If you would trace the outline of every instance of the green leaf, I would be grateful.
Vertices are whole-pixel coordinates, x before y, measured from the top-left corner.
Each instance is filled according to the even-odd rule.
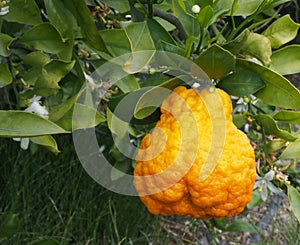
[[[300,150],[299,152],[300,146],[300,139],[297,139],[297,140],[289,144],[279,157],[279,159],[293,159],[300,158]]]
[[[0,56],[7,57],[11,54],[11,51],[9,47],[13,41],[15,39],[6,34],[2,33],[0,33]]]
[[[116,10],[117,10],[122,13],[130,11],[130,6],[128,1],[120,0],[108,1],[110,0],[103,0],[101,1],[107,4],[107,5]]]
[[[50,21],[56,28],[59,32],[61,36],[66,42],[68,45],[66,48],[59,53],[59,57],[62,59],[69,61],[71,60],[72,56],[75,35],[74,28],[76,24],[76,20],[70,12],[64,5],[61,1],[55,0],[45,0],[45,5],[48,17]]]
[[[173,9],[175,14],[182,24],[184,29],[186,32],[188,36],[198,36],[200,33],[200,28],[199,23],[195,17],[188,13],[187,12],[185,8],[185,4],[183,0],[173,0]]]
[[[42,23],[42,20],[40,10],[38,6],[34,0],[11,0],[13,1],[8,1],[9,10],[8,14],[2,17],[4,19],[10,22],[15,22],[23,24],[34,25],[36,25]]]
[[[33,245],[57,245],[61,244],[57,241],[52,239],[42,239],[44,240],[39,240],[32,243],[30,244]]]
[[[288,189],[288,196],[289,202],[293,212],[295,215],[299,223],[300,221],[300,194],[297,190],[297,189],[290,185],[287,185]]]
[[[206,73],[211,79],[220,78],[225,76],[230,72],[235,69],[235,57],[228,51],[224,49],[216,44],[214,44],[206,50],[198,57],[196,58],[195,63],[202,69],[206,72]]]
[[[140,87],[138,82],[135,76],[133,75],[128,75],[117,82],[116,85],[121,89],[123,93],[127,93],[138,90]]]
[[[35,88],[36,94],[38,94],[42,96],[47,96],[56,94],[60,88],[58,84],[59,81],[67,74],[68,74],[73,67],[75,63],[75,61],[67,62],[59,60],[53,60],[47,64],[42,68],[42,72],[35,84]]]
[[[67,43],[64,42],[61,37],[59,33],[53,25],[49,23],[43,23],[33,27],[33,28],[25,32],[23,36],[19,39],[20,42],[39,50],[50,53],[56,54],[60,52],[64,49],[68,47]]]
[[[248,222],[241,220],[235,220],[226,227],[226,231],[231,232],[242,232],[257,233],[259,230],[259,228],[255,226]]]
[[[108,50],[114,57],[118,57],[122,55],[127,54],[131,52],[130,44],[126,34],[124,30],[118,29],[110,29],[108,30],[104,30],[100,32],[100,34],[106,45]]]
[[[273,139],[273,140],[264,145],[263,144],[263,149],[266,154],[268,154],[276,151],[284,147],[286,143],[286,141],[281,139]]]
[[[55,154],[58,154],[59,152],[57,144],[54,138],[50,135],[45,135],[43,136],[32,137],[31,136],[30,141],[34,143],[45,147],[49,150]]]
[[[271,69],[281,74],[281,75],[285,75],[299,73],[300,71],[300,45],[291,45],[275,51],[272,56],[271,58],[272,62],[271,61],[270,69]]]
[[[12,83],[13,79],[11,74],[8,68],[5,64],[0,64],[0,88],[1,88],[7,85]]]
[[[77,95],[75,95],[70,98],[57,106],[56,106],[52,108],[51,109],[49,113],[49,120],[55,122],[62,118],[66,113],[72,109],[78,97],[78,93]]]
[[[141,71],[145,66],[149,64],[155,52],[155,47],[146,22],[141,22],[137,23],[128,24],[125,28],[125,32],[129,40],[132,54],[132,57],[124,64],[123,69],[130,74],[132,74]]]
[[[199,14],[198,16],[198,20],[202,28],[205,28],[209,26],[214,15],[214,13],[212,7],[209,5],[201,9]]]
[[[24,64],[29,65],[33,67],[37,67],[40,68],[44,66],[51,61],[50,57],[44,53],[40,51],[35,51],[30,53],[24,57],[23,62]]]
[[[265,0],[238,0],[240,1],[235,1],[237,2],[237,6],[232,10],[234,10],[233,13],[234,16],[248,16],[254,14],[259,8],[264,1]],[[215,7],[215,11],[217,11],[223,9],[228,9],[228,16],[230,14],[229,10],[233,9],[232,8],[233,2],[232,0],[222,0],[220,1],[216,1]]]
[[[269,38],[271,42],[272,48],[278,48],[284,44],[288,43],[288,42],[293,40],[297,35],[298,30],[300,26],[300,25],[296,23],[291,19],[289,15],[286,15],[273,22],[262,34]]]
[[[56,123],[63,128],[69,131],[74,131],[78,129],[92,128],[100,124],[101,123],[106,121],[105,117],[103,116],[93,108],[83,104],[75,103],[74,107],[66,113],[63,117],[59,119]]]
[[[219,87],[224,90],[228,93],[232,95],[240,97],[247,96],[256,92],[266,86],[264,82],[258,74],[252,71],[246,70],[242,70],[244,71],[238,71],[227,76],[222,80],[218,83],[218,87]]]
[[[300,110],[300,93],[298,89],[290,83],[291,82],[279,74],[271,70],[266,67],[259,65],[253,62],[241,59],[237,59],[237,68],[239,69],[250,70],[254,72],[258,73],[265,83],[267,85],[254,95],[259,98],[264,102],[270,105],[288,109]]]
[[[264,36],[256,33],[250,32],[249,32],[247,36],[247,37],[242,44],[241,50],[250,55],[258,59],[264,63],[265,65],[269,65],[271,62],[272,49],[270,40]]]
[[[0,227],[0,241],[3,239],[8,239],[15,235],[17,233],[19,226],[20,221],[19,220],[19,216],[18,214],[10,213],[1,224]]]
[[[120,162],[116,162],[111,170],[111,180],[114,181],[119,179],[125,175],[126,173],[130,168],[129,164],[127,162],[123,162],[124,161]]]
[[[274,120],[271,116],[263,114],[260,114],[255,116],[255,120],[262,126],[267,134],[271,134],[288,141],[294,141],[298,138],[295,137],[287,131],[280,129],[279,128]]]
[[[172,91],[172,89],[179,85],[182,81],[178,78],[173,78],[163,83],[156,87],[151,88],[142,94],[138,100],[134,109],[134,116],[135,118],[140,120],[145,118],[149,116],[156,111],[163,101]]]
[[[73,15],[76,18],[77,22],[81,29],[81,33],[83,36],[87,44],[91,47],[98,51],[103,52],[108,52],[107,50],[104,42],[100,35],[99,31],[98,31],[94,22],[94,20],[84,0],[77,0],[75,5],[73,0],[62,0],[62,1],[67,8]]]
[[[257,206],[261,204],[264,201],[261,198],[261,193],[257,190],[259,189],[257,189],[253,191],[252,194],[252,198],[251,202],[247,204],[247,208],[250,209],[252,209]]]
[[[176,45],[176,44],[172,37],[167,30],[160,25],[155,19],[148,18],[147,20],[147,24],[150,34],[155,46],[156,46],[156,49],[158,49],[158,43],[161,41],[171,44]]]
[[[278,121],[281,121],[293,124],[300,124],[300,112],[289,111],[285,110],[280,110],[282,111],[279,111],[275,114],[273,116],[274,119]]]
[[[56,134],[69,133],[52,122],[41,117],[35,114],[23,111],[6,111],[0,110],[0,136],[9,137],[25,137],[45,135]]]

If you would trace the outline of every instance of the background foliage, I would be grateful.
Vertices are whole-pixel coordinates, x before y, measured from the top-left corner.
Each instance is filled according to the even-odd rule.
[[[297,1],[278,0],[232,1],[223,0],[211,1],[183,0],[112,1],[82,0],[78,1],[64,0],[60,1],[52,0],[37,1],[12,0],[1,1],[0,26],[0,136],[20,141],[21,147],[36,152],[38,146],[43,146],[57,155],[63,146],[57,144],[58,135],[71,133],[75,130],[96,127],[99,137],[99,144],[103,146],[104,153],[115,167],[110,175],[112,179],[122,178],[122,172],[132,172],[134,162],[121,154],[113,142],[112,133],[121,139],[124,132],[124,123],[119,119],[118,132],[111,132],[111,114],[122,99],[127,95],[135,93],[138,99],[134,107],[134,116],[130,124],[130,136],[134,144],[138,145],[141,137],[151,129],[160,116],[156,108],[149,110],[138,110],[152,100],[151,94],[158,87],[173,88],[182,83],[165,72],[173,67],[154,67],[149,58],[134,57],[132,65],[124,68],[129,75],[113,86],[107,81],[94,81],[90,75],[103,63],[121,55],[146,50],[167,51],[189,59],[203,69],[208,75],[213,86],[220,87],[232,96],[234,107],[234,123],[247,133],[256,150],[258,177],[252,203],[248,205],[249,210],[267,200],[270,195],[287,194],[291,209],[299,221],[300,217],[299,173],[300,143],[300,92],[288,78],[300,72],[300,47],[297,35],[299,28],[299,7]],[[83,87],[90,89],[92,97],[101,99],[104,110],[95,111],[96,105],[87,106],[76,101],[84,92]],[[235,230],[239,227],[251,232],[255,228],[250,225],[228,227],[222,220],[212,224],[223,230]],[[3,240],[12,235],[6,225],[16,220],[16,216],[8,216],[8,220],[4,222]],[[189,70],[186,74],[195,82],[195,74]],[[77,112],[82,117],[75,117],[73,112],[75,104]],[[200,9],[195,10],[194,5],[198,5]],[[96,115],[95,120],[88,115]],[[150,92],[147,86],[152,86]]]

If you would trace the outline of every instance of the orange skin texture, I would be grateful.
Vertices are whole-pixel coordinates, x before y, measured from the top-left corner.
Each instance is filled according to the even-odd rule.
[[[215,90],[220,99],[220,103],[224,116],[224,141],[216,145],[212,144],[212,119],[205,103],[205,96],[210,96],[209,88],[198,91],[179,86],[164,101],[161,108],[162,114],[153,131],[145,136],[142,141],[136,157],[136,166],[134,172],[134,184],[141,200],[151,213],[166,215],[184,215],[205,220],[213,218],[230,217],[237,215],[243,211],[245,207],[252,199],[252,192],[256,176],[254,151],[246,135],[235,126],[232,121],[232,105],[229,95],[219,89]],[[201,171],[206,162],[208,154],[220,152],[211,173],[204,179],[200,179]],[[212,147],[220,147],[218,152]],[[207,97],[213,103],[218,103],[211,100]]]

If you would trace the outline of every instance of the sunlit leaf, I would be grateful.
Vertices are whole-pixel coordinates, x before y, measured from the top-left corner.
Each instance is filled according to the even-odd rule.
[[[8,137],[26,137],[43,135],[67,133],[68,132],[52,122],[32,113],[21,111],[0,111],[0,135]]]
[[[54,138],[50,135],[46,135],[42,136],[32,137],[31,136],[30,141],[34,143],[42,146],[45,147],[52,152],[56,154],[60,153],[59,152],[57,144]]]
[[[285,44],[292,40],[296,37],[300,24],[295,23],[291,18],[289,15],[285,15],[274,22],[263,32],[263,36],[264,35],[271,40],[272,48],[278,48],[284,44]]]
[[[271,57],[272,53],[271,44],[270,40],[264,36],[256,33],[250,32],[249,32],[246,38],[243,42],[241,46],[241,50],[250,55],[258,59],[264,63],[266,65],[270,64],[271,62]]]
[[[300,109],[300,91],[293,85],[292,85],[290,81],[279,74],[273,71],[266,67],[257,64],[253,62],[241,59],[237,59],[237,68],[244,70],[250,70],[254,72],[258,73],[265,83],[266,86],[258,91],[255,96],[259,98],[264,102],[270,105],[288,109],[293,109],[297,110]]]
[[[296,73],[300,72],[300,45],[291,45],[275,51],[272,55],[272,61],[270,67],[270,69],[274,70],[279,73],[283,75],[293,74]]]
[[[116,84],[122,91],[122,92],[126,93],[134,91],[139,89],[140,87],[138,82],[134,75],[128,75],[117,82]]]
[[[274,115],[273,116],[274,119],[278,121],[281,121],[293,124],[300,124],[300,112],[290,111],[286,110],[283,110],[279,111]]]
[[[288,189],[288,196],[289,202],[293,212],[295,215],[298,221],[300,222],[300,194],[297,190],[297,189],[290,185],[287,185]]]
[[[293,159],[300,158],[300,139],[297,139],[297,140],[289,144],[279,157],[279,159]]]

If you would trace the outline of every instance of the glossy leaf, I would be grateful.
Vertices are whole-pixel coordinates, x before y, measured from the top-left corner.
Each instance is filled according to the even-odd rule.
[[[156,46],[156,50],[158,47],[158,43],[161,41],[171,44],[176,45],[176,44],[172,37],[167,30],[163,27],[162,27],[160,23],[159,23],[154,19],[148,18],[147,21],[147,25],[151,36],[155,46]]]
[[[288,141],[295,141],[297,138],[291,134],[287,131],[283,130],[279,128],[274,120],[271,116],[263,114],[260,114],[255,116],[255,121],[256,119],[257,123],[261,125],[264,129],[267,134],[271,134]]]
[[[300,158],[300,139],[297,139],[297,140],[289,144],[279,157],[279,159],[293,159]]]
[[[200,30],[199,23],[196,18],[196,17],[190,14],[186,11],[185,4],[183,0],[173,0],[173,9],[175,13],[175,14],[182,24],[184,29],[188,36],[197,36],[200,34]]]
[[[75,103],[74,107],[70,110],[61,118],[57,121],[55,122],[63,128],[69,131],[74,131],[78,129],[92,128],[100,124],[101,123],[106,121],[105,117],[103,116],[93,108],[83,104]]]
[[[71,60],[72,56],[75,35],[74,28],[76,21],[72,14],[70,12],[64,5],[61,1],[53,0],[45,0],[45,5],[48,17],[50,21],[56,28],[59,32],[61,36],[66,42],[68,44],[66,48],[59,53],[59,57],[64,60],[69,61]]]
[[[49,23],[43,23],[33,27],[33,28],[25,32],[24,35],[18,40],[21,42],[38,50],[44,51],[45,52],[57,54],[58,53],[68,46],[62,39],[59,33],[54,26]]]
[[[0,241],[3,239],[8,239],[12,237],[12,236],[16,234],[19,228],[20,221],[19,219],[19,215],[17,214],[12,213],[8,214],[4,221],[1,223],[0,228]]]
[[[238,71],[227,76],[222,80],[218,83],[218,87],[219,87],[227,92],[232,95],[240,97],[245,96],[247,96],[256,92],[266,86],[265,85],[265,84],[261,78],[257,73],[247,70],[242,70],[244,71]]]
[[[104,30],[99,33],[106,44],[108,51],[115,57],[117,57],[130,53],[130,44],[128,39],[124,30],[116,29],[110,29],[108,30]]]
[[[2,33],[0,33],[0,56],[7,57],[11,54],[11,51],[9,47],[13,41],[15,39],[6,34]]]
[[[15,22],[23,24],[34,25],[36,25],[42,23],[42,20],[40,10],[38,6],[34,0],[15,0],[11,1],[8,1],[9,11],[8,15],[3,16],[4,19],[10,22]]]
[[[231,232],[242,232],[257,233],[259,229],[259,228],[255,226],[248,222],[241,220],[235,220],[226,227],[226,231]]]
[[[96,50],[102,52],[108,52],[106,46],[97,29],[92,16],[84,0],[77,0],[75,5],[73,0],[62,0],[64,4],[73,15],[77,21],[78,24],[81,28],[81,33],[83,36],[87,44]]]
[[[272,117],[276,120],[279,121],[281,121],[293,124],[300,124],[300,112],[290,111],[286,110],[282,110],[278,112]]]
[[[11,74],[7,66],[8,65],[3,64],[0,64],[0,88],[1,88],[12,83],[13,79]]]
[[[31,136],[30,141],[38,145],[40,145],[47,148],[49,150],[55,154],[58,154],[59,152],[57,144],[54,138],[50,135],[46,135],[42,136],[32,137]]]
[[[279,74],[271,70],[266,67],[259,65],[253,62],[241,59],[237,59],[237,68],[244,70],[250,70],[254,72],[258,73],[265,83],[267,85],[256,93],[255,92],[255,96],[259,98],[267,104],[283,108],[289,109],[293,109],[297,110],[300,109],[300,93],[298,89],[290,83],[291,82]]]
[[[251,15],[257,11],[260,6],[264,1],[265,0],[239,0],[236,8],[233,12],[233,15],[236,16],[247,16]],[[224,9],[228,9],[228,15],[231,13],[229,12],[232,8],[233,1],[231,0],[222,0],[220,1],[216,1],[215,9],[217,10]]]
[[[271,62],[272,49],[270,40],[264,36],[256,33],[250,32],[249,32],[247,36],[247,37],[242,44],[241,49],[243,51],[247,54],[249,54],[263,62],[265,65],[269,65]]]
[[[299,223],[300,221],[300,194],[295,187],[291,186],[292,185],[287,185],[288,189],[288,196],[289,202],[293,212],[295,215]]]
[[[299,73],[300,71],[300,45],[291,45],[275,51],[272,56],[272,61],[270,67],[270,69],[274,70],[282,75],[286,75],[290,74]]]
[[[289,15],[285,15],[271,24],[263,33],[266,37],[270,39],[272,47],[273,48],[278,48],[284,44],[285,44],[292,40],[296,37],[300,24],[295,23],[291,18]]]
[[[235,69],[235,58],[230,52],[215,44],[206,50],[197,58],[196,58],[195,62],[200,68],[204,70],[209,77],[213,79],[218,78],[224,77],[225,76],[230,72]]]
[[[0,135],[6,137],[26,137],[43,135],[67,133],[68,132],[57,125],[52,122],[32,113],[21,111],[6,111],[0,110]]]
[[[201,26],[201,27],[205,28],[208,27],[211,22],[211,20],[213,17],[214,13],[212,7],[209,5],[201,9],[199,14],[198,16],[198,20]]]
[[[155,52],[155,46],[151,36],[146,22],[142,22],[138,23],[133,23],[125,27],[125,32],[129,40],[132,54],[131,59],[124,63],[123,69],[130,74],[132,74],[141,71],[145,66],[149,64]]]
[[[273,140],[264,145],[263,144],[263,149],[266,154],[268,154],[276,151],[284,147],[286,143],[286,141],[281,139],[273,139]]]

